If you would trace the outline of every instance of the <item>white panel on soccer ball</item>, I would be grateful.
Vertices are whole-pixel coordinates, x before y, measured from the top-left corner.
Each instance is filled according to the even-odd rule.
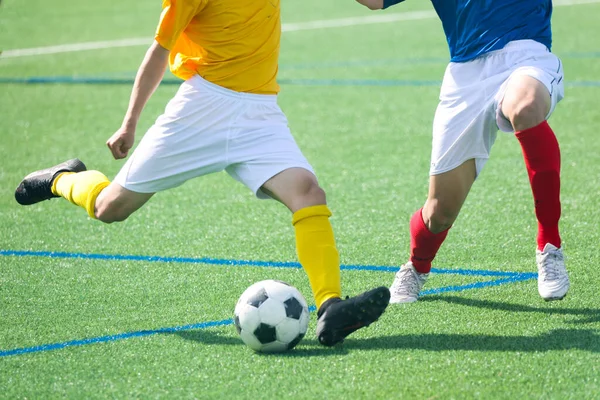
[[[241,331],[240,336],[244,343],[253,350],[256,351],[261,351],[262,345],[255,336],[254,337],[253,331],[248,331],[244,329],[244,330]]]
[[[282,302],[286,300],[292,296],[297,290],[293,287],[281,282],[273,280],[265,281],[265,288],[269,296],[269,298],[273,298]]]
[[[241,297],[240,299],[236,305],[234,311],[234,315],[236,316],[240,314],[242,309],[244,308],[245,303],[243,303]]]
[[[285,307],[283,303],[277,300],[270,298],[263,302],[258,309],[260,314],[260,321],[265,324],[275,326],[283,320],[286,316],[286,312]]]
[[[300,328],[299,321],[291,318],[287,318],[277,325],[276,330],[277,336],[277,340],[287,344],[292,341],[297,337],[300,332]]]
[[[260,352],[269,353],[282,352],[287,351],[287,343],[284,343],[277,341],[261,346]]]
[[[239,319],[239,323],[242,329],[247,331],[252,332],[258,327],[261,322],[261,316],[259,310],[257,308],[247,304],[242,304],[239,308],[239,312],[236,313]]]
[[[299,333],[305,334],[307,332],[309,321],[310,316],[307,309],[302,313],[302,314],[299,321]]]

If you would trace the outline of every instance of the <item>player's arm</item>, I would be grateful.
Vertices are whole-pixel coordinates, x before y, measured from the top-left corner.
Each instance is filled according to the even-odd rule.
[[[147,102],[160,83],[165,73],[168,64],[169,50],[162,47],[159,43],[155,41],[148,50],[138,70],[130,97],[129,104],[124,120],[119,130],[108,139],[107,144],[115,159],[120,159],[126,157],[134,142],[136,126],[142,111]]]
[[[372,10],[377,10],[384,9],[401,2],[405,0],[355,0],[359,3],[363,5]]]
[[[162,47],[159,43],[155,41],[148,50],[138,70],[131,94],[129,105],[123,124],[130,124],[135,126],[145,105],[160,83],[165,73],[168,64],[169,54],[169,50]]]
[[[116,159],[125,158],[134,143],[135,129],[141,113],[146,103],[158,86],[164,75],[168,62],[170,51],[175,45],[179,37],[195,15],[199,13],[205,5],[208,0],[187,0],[183,1],[163,0],[163,8],[155,36],[155,41],[149,49],[138,71],[130,98],[129,106],[121,127],[106,143]]]

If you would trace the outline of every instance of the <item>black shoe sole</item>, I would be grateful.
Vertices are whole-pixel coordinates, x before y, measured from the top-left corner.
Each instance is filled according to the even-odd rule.
[[[53,181],[59,173],[66,172],[81,172],[87,170],[85,164],[78,159],[72,159],[49,168],[33,172],[25,177],[21,182],[15,191],[15,198],[18,203],[22,205],[30,205],[59,196],[53,194],[51,190]]]
[[[341,342],[349,335],[359,329],[368,326],[377,320],[383,313],[389,304],[390,294],[388,287],[378,287],[353,298],[337,302],[330,305],[321,315],[317,323],[317,336],[320,343],[326,346],[333,346]]]

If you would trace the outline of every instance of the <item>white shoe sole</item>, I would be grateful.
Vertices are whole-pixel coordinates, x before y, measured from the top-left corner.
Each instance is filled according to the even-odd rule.
[[[417,301],[417,299],[415,298],[399,298],[401,299],[395,298],[390,298],[389,304],[400,304],[413,303]]]

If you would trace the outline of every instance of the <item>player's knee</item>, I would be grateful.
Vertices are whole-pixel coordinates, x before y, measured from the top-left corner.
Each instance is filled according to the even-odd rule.
[[[319,185],[317,179],[313,173],[305,169],[299,168],[291,168],[284,171],[265,183],[262,188],[263,192],[276,199],[288,207],[293,212],[303,208],[318,205],[326,204],[326,198],[324,190]]]
[[[318,205],[326,204],[326,195],[324,190],[320,187],[315,179],[306,179],[298,184],[293,196],[289,200],[286,204],[292,211],[295,211],[307,207]]]
[[[458,215],[458,210],[451,206],[434,199],[429,199],[426,205],[423,209],[422,213],[424,221],[432,233],[438,233],[446,230],[452,226]]]
[[[452,226],[456,218],[455,216],[451,216],[447,214],[441,214],[437,213],[432,215],[429,219],[430,220],[429,229],[432,233],[437,233],[442,232],[446,230]]]
[[[530,77],[525,83],[515,89],[507,91],[502,106],[502,112],[510,121],[515,131],[525,130],[538,125],[544,121],[550,109],[551,103],[550,94],[544,85]]]
[[[299,193],[299,197],[303,198],[303,201],[307,203],[320,204],[326,204],[326,194],[325,192],[314,179],[306,181],[304,185],[302,185],[302,189]]]
[[[511,123],[515,131],[525,130],[538,125],[546,119],[547,107],[542,101],[538,101],[535,99],[525,99],[513,107],[513,111],[511,117]]]

